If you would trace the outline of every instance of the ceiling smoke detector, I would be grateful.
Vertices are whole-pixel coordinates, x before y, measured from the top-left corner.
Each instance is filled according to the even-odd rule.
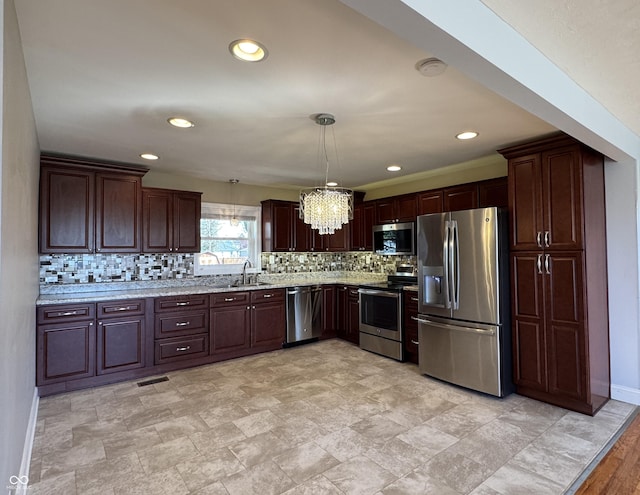
[[[448,67],[446,63],[439,59],[434,57],[424,59],[417,62],[415,66],[416,70],[426,77],[434,77],[442,74],[446,69]]]

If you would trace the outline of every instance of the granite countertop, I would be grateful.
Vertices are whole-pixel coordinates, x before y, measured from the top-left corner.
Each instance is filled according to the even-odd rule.
[[[323,284],[334,284],[357,285],[378,281],[386,280],[386,276],[379,274],[364,274],[359,276],[355,275],[345,276],[338,275],[306,276],[297,277],[293,275],[276,279],[262,281],[258,284],[254,284],[237,287],[226,285],[204,283],[195,278],[182,281],[163,281],[143,283],[126,282],[118,283],[82,284],[75,284],[68,287],[59,286],[54,288],[49,288],[50,293],[43,292],[41,287],[41,293],[36,302],[37,306],[44,305],[104,301],[197,294],[259,290]]]

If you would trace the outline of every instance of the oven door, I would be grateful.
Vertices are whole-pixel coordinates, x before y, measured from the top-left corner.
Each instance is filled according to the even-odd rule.
[[[371,289],[359,288],[360,311],[359,330],[361,332],[400,342],[402,341],[402,326],[401,293],[397,292]]]

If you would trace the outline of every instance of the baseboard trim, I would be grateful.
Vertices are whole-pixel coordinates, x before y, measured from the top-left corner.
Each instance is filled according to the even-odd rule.
[[[38,388],[34,386],[34,391],[27,430],[26,432],[20,469],[20,474],[19,478],[22,480],[28,480],[33,446],[36,428],[39,400]],[[16,491],[16,495],[25,495],[29,492],[28,483],[18,483]]]
[[[617,400],[628,403],[636,405],[640,405],[640,389],[636,389],[624,386],[618,385],[611,385],[611,398]]]

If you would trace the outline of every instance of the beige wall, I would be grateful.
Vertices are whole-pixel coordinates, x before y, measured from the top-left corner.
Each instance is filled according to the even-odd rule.
[[[2,96],[2,132],[0,172],[0,315],[0,432],[0,490],[9,484],[9,476],[19,474],[35,387],[35,301],[38,295],[37,212],[39,164],[38,147],[35,126],[14,5],[14,0],[1,0],[3,9]]]
[[[507,172],[507,161],[501,156],[496,154],[490,156],[446,167],[440,169],[372,184],[365,188],[365,200],[369,200],[449,186],[453,185],[506,176]],[[151,171],[143,177],[143,186],[203,192],[203,202],[232,203],[252,206],[259,205],[261,200],[274,199],[293,201],[299,200],[299,189],[270,188],[239,183],[233,186],[226,182],[211,181]]]

